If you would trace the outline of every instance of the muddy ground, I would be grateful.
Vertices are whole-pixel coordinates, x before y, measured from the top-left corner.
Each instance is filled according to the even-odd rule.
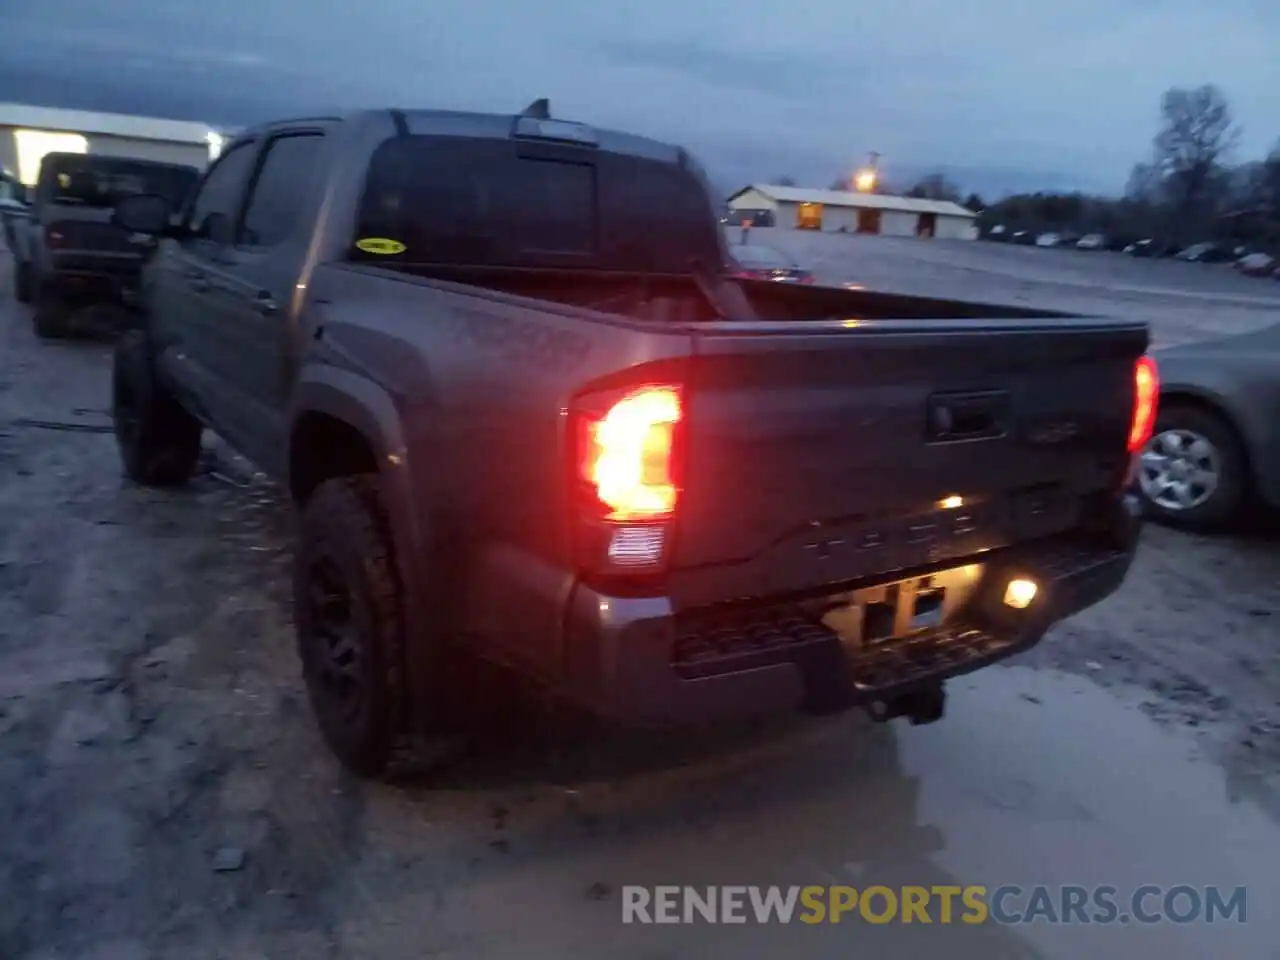
[[[929,727],[872,726],[859,716],[779,723],[694,737],[611,738],[563,746],[530,743],[464,760],[431,783],[394,788],[351,781],[327,755],[312,726],[294,655],[285,578],[289,516],[275,491],[217,450],[187,491],[142,491],[122,481],[105,412],[109,348],[91,341],[39,344],[8,291],[8,268],[0,254],[0,812],[0,960],[396,957],[700,957],[719,947],[743,956],[972,956],[976,957],[1181,956],[1276,957],[1275,864],[1280,861],[1280,542],[1268,517],[1248,533],[1207,539],[1149,527],[1134,571],[1120,594],[1060,627],[1018,665],[994,668],[957,683],[947,719]],[[843,927],[822,928],[635,927],[620,924],[619,886],[629,883],[1065,883],[1248,883],[1254,910],[1245,928]]]

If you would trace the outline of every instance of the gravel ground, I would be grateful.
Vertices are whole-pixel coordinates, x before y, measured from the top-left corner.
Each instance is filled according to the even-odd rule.
[[[399,789],[353,782],[336,767],[315,734],[297,672],[284,579],[290,518],[276,491],[215,447],[189,490],[159,493],[122,482],[105,412],[109,349],[93,342],[39,344],[9,294],[7,265],[0,261],[0,824],[0,956],[3,960],[389,957],[695,957],[723,948],[744,956],[906,956],[1041,957],[1275,957],[1274,866],[1280,856],[1280,628],[1280,552],[1274,532],[1204,539],[1150,527],[1131,578],[1120,594],[1062,626],[1019,665],[993,668],[957,684],[947,719],[931,727],[876,726],[852,716],[817,724],[794,721],[692,737],[543,743],[533,739],[465,761],[433,783]],[[1249,882],[1255,909],[1247,928],[1053,929],[1000,927],[636,928],[618,922],[621,883],[995,883],[1023,882]]]
[[[856,283],[875,289],[1002,303],[1035,305],[1096,315],[1117,315],[1150,321],[1157,346],[1193,341],[1280,322],[1280,283],[1239,276],[1227,265],[1186,264],[1170,260],[1143,260],[1114,253],[1048,249],[982,242],[946,241],[814,233],[770,228],[753,228],[750,243],[776,247],[811,269],[825,282]],[[739,242],[740,230],[726,232],[730,245]]]

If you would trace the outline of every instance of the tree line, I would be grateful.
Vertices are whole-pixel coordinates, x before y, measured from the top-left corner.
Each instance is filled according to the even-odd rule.
[[[1121,237],[1155,237],[1174,245],[1204,240],[1236,241],[1262,247],[1280,247],[1280,141],[1263,160],[1238,161],[1236,154],[1242,131],[1223,92],[1213,84],[1196,87],[1172,87],[1161,96],[1160,123],[1148,157],[1134,165],[1122,197],[1110,197],[1080,193],[1042,192],[1012,195],[988,206],[978,194],[965,194],[959,186],[940,173],[929,174],[901,191],[902,195],[958,202],[979,213],[980,229],[1003,223],[1008,229],[1098,232]],[[843,177],[831,183],[831,190],[850,190],[852,185]],[[896,193],[891,184],[880,184],[879,192]],[[795,183],[786,177],[773,181],[781,186]]]

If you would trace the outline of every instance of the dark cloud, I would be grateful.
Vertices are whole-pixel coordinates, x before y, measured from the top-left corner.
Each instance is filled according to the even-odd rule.
[[[732,50],[689,40],[641,40],[617,39],[603,42],[593,48],[610,66],[655,69],[686,76],[693,83],[704,83],[750,94],[807,101],[830,92],[834,69],[844,82],[858,69],[856,64],[829,63],[826,70],[806,57],[798,63],[795,54],[773,51]]]
[[[899,174],[942,167],[964,185],[988,192],[1036,185],[1118,189],[1131,163],[1145,155],[1154,128],[1159,94],[1169,85],[1218,82],[1247,128],[1241,152],[1258,154],[1280,136],[1280,5],[1264,0],[1228,0],[1212,5],[1170,0],[1125,6],[1102,0],[1043,5],[1019,0],[922,0],[893,4],[818,0],[799,6],[751,0],[726,5],[654,0],[640,6],[571,0],[536,6],[524,0],[226,0],[202,5],[152,0],[43,0],[5,12],[0,34],[0,100],[163,115],[233,124],[294,112],[388,103],[513,111],[537,96],[548,96],[561,114],[688,143],[720,179],[743,180],[787,174],[822,185],[876,149]]]

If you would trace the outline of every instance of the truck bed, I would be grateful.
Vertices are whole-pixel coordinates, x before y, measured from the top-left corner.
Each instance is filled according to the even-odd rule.
[[[673,276],[572,271],[446,267],[434,265],[428,268],[401,267],[386,274],[475,287],[495,292],[657,322],[706,323],[725,319],[689,276]],[[1040,319],[1068,317],[1072,314],[1027,307],[819,286],[807,286],[752,280],[723,281],[724,286],[741,291],[745,299],[728,305],[729,318],[736,321],[784,321],[838,319]],[[382,271],[363,266],[348,269]]]
[[[311,291],[325,305],[326,327],[340,343],[342,315],[359,316],[361,342],[386,339],[387,363],[403,367],[394,345],[409,323],[432,348],[432,394],[446,411],[456,404],[486,431],[463,430],[450,447],[457,517],[485,516],[488,529],[513,531],[479,547],[504,568],[477,576],[495,589],[479,591],[475,607],[492,620],[498,592],[533,555],[573,570],[561,553],[567,520],[540,505],[558,501],[563,465],[561,412],[583,391],[608,384],[677,381],[683,393],[684,478],[664,587],[676,611],[893,577],[899,571],[969,559],[1005,547],[1067,533],[1090,521],[1096,499],[1114,497],[1127,467],[1135,363],[1148,346],[1146,325],[1027,308],[753,282],[740,286],[757,319],[654,322],[633,312],[582,310],[633,289],[697,301],[693,282],[651,278],[645,291],[635,276],[576,283],[542,274],[491,273],[485,287],[360,266],[323,269]],[[504,450],[504,470],[491,469],[494,450]],[[525,645],[517,655],[541,659]]]

